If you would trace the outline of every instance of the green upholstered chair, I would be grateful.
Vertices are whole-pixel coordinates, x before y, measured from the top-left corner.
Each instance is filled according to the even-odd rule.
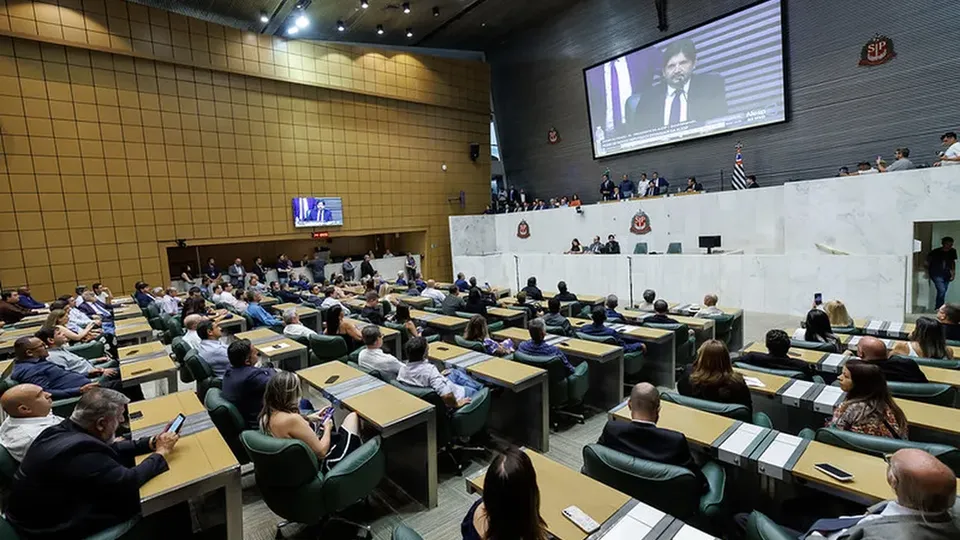
[[[486,352],[484,345],[482,341],[471,341],[466,339],[459,335],[455,335],[454,337],[456,345],[479,352]]]
[[[430,306],[426,306],[421,309],[424,311],[432,313],[441,314],[442,314],[442,312],[439,308]]]
[[[956,473],[960,473],[960,450],[952,446],[941,444],[920,442],[876,436],[846,431],[831,427],[827,427],[816,430],[815,439],[819,442],[878,457],[893,453],[900,449],[913,448],[923,450],[939,459]]]
[[[240,440],[240,434],[245,430],[245,421],[236,406],[224,398],[220,388],[212,387],[207,390],[204,400],[204,404],[213,422],[241,465],[249,462],[250,460]]]
[[[733,366],[738,368],[784,377],[805,380],[810,380],[807,374],[801,371],[793,370],[767,368],[743,362],[733,362]],[[813,375],[812,381],[820,384],[824,384],[824,381],[822,377],[818,375]]]
[[[5,519],[5,516],[0,515],[0,540],[20,540],[20,536],[10,523]]]
[[[145,308],[142,308],[142,313],[145,318],[147,318],[149,325],[155,330],[164,331],[164,325],[160,315],[160,311],[159,307],[156,303],[152,303]]]
[[[185,357],[185,362],[193,377],[196,382],[196,391],[199,398],[203,401],[209,388],[220,388],[223,382],[216,377],[210,365],[204,360],[199,355],[195,350],[190,350]]]
[[[574,372],[570,373],[559,357],[555,356],[550,357],[526,354],[518,351],[514,353],[514,360],[535,367],[546,370],[548,375],[549,402],[552,415],[560,415],[573,418],[580,423],[584,423],[584,418],[580,411],[583,399],[589,388],[588,362],[583,362],[576,366]]]
[[[942,359],[918,357],[913,357],[901,355],[895,355],[890,358],[896,358],[904,360],[914,360],[918,365],[925,366],[956,370],[960,369],[960,359]]]
[[[379,370],[373,369],[369,369],[358,364],[358,362],[352,360],[347,362],[349,366],[364,372],[384,382],[389,383],[397,378],[392,372],[382,372]]]
[[[458,474],[465,468],[460,458],[466,451],[485,451],[479,447],[467,447],[459,444],[459,440],[466,440],[481,432],[486,426],[489,415],[492,399],[488,388],[483,388],[473,395],[470,403],[455,410],[449,411],[442,399],[432,388],[417,387],[408,385],[393,379],[390,384],[435,406],[437,418],[437,445],[440,454],[448,457],[455,467]]]
[[[797,535],[784,529],[771,520],[761,512],[753,511],[748,518],[746,528],[746,540],[795,540]]]
[[[832,333],[837,334],[857,335],[861,335],[863,331],[852,325],[847,326],[832,326],[831,329]]]
[[[687,365],[693,362],[696,351],[696,345],[695,338],[690,335],[688,324],[680,323],[657,323],[643,322],[642,326],[667,330],[672,330],[675,335],[676,352],[675,355],[676,359],[675,363],[678,370]]]
[[[301,440],[276,438],[258,431],[246,430],[240,436],[242,444],[254,464],[257,487],[269,509],[286,521],[279,524],[277,534],[289,521],[311,525],[323,523],[331,519],[341,520],[364,529],[368,538],[372,536],[369,528],[339,518],[336,514],[370,495],[385,476],[386,460],[379,436],[370,439],[338,463],[325,475],[320,470],[320,463],[315,453]]]
[[[186,355],[191,349],[190,345],[181,338],[183,337],[176,337],[171,341],[171,346],[178,368],[179,376],[182,383],[189,383],[195,380],[192,373],[186,364],[185,359]]]
[[[385,321],[384,326],[399,331],[401,334],[401,347],[405,346],[406,342],[411,338],[411,334],[403,324],[398,324],[391,321]],[[429,344],[440,340],[440,334],[434,334],[434,335],[423,337]]]
[[[381,308],[382,312],[385,317],[391,314],[393,309],[392,305],[390,301],[382,298],[381,302]]]
[[[682,243],[678,242],[670,242],[668,246],[666,253],[669,254],[682,254]]]
[[[309,364],[311,366],[334,361],[346,362],[350,359],[351,351],[348,350],[346,342],[344,338],[340,336],[331,336],[323,334],[310,335],[307,341],[307,345],[310,349]],[[358,356],[360,348],[354,351]]]
[[[164,319],[165,325],[165,343],[172,343],[172,341],[175,337],[179,337],[183,335],[184,331],[180,317],[168,316]]]
[[[592,315],[592,306],[588,305],[585,305],[580,308],[579,313],[580,318],[590,319]]]
[[[706,319],[710,319],[715,321],[715,339],[722,341],[730,348],[732,347],[732,340],[735,317],[733,315],[722,314],[702,317]]]
[[[19,466],[19,462],[2,446],[0,446],[0,488],[6,490],[12,484],[13,476],[16,472]]]
[[[644,352],[639,350],[630,353],[624,352],[623,365],[625,386],[632,387],[631,381],[635,381],[642,370],[646,363]],[[576,337],[583,340],[597,342],[617,346],[617,340],[612,336],[596,336],[580,332],[576,332]]]
[[[633,252],[635,254],[648,254],[648,246],[646,242],[636,242]]]
[[[948,340],[950,339],[946,340],[946,344],[949,346],[960,346],[960,341],[956,340]]]
[[[745,405],[739,404],[731,404],[712,401],[682,395],[673,391],[661,392],[661,398],[665,401],[719,415],[767,428],[773,428],[771,419],[763,412],[752,412]]]
[[[142,516],[137,516],[127,521],[119,524],[92,535],[85,537],[85,540],[116,540],[125,537],[126,533],[130,532],[140,520]],[[10,523],[6,520],[5,516],[0,516],[0,540],[19,540],[23,539]],[[129,538],[134,538],[138,537],[135,531]]]
[[[701,469],[708,481],[709,489],[704,493],[696,475],[686,468],[637,458],[598,444],[588,444],[582,449],[583,461],[582,473],[640,501],[655,507],[672,516],[688,522],[694,521],[703,524],[723,515],[726,475],[723,467],[713,462],[706,462]]]
[[[80,399],[80,396],[58,399],[52,402],[52,411],[54,414],[63,418],[69,418]],[[0,380],[0,397],[8,389],[20,383],[12,378],[7,378]]]
[[[545,329],[548,334],[558,335],[560,336],[571,337],[573,336],[568,336],[566,332],[564,331],[563,327],[555,326],[546,326]]]
[[[831,353],[838,353],[836,346],[832,343],[827,343],[815,341],[800,340],[791,338],[791,347],[793,347]]]
[[[104,344],[100,341],[96,340],[67,347],[65,349],[88,360],[92,360],[104,357],[106,353]]]
[[[895,382],[888,382],[887,385],[890,391],[893,396],[948,407],[952,407],[956,401],[957,397],[957,389],[951,385],[938,383],[917,383]]]
[[[391,540],[423,540],[421,536],[416,531],[402,524],[395,528],[391,536]]]

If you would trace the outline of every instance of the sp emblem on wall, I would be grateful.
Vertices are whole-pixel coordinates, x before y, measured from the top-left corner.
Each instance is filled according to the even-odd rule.
[[[649,233],[651,230],[650,221],[648,215],[641,210],[634,215],[631,221],[630,233],[641,235]]]
[[[860,58],[858,65],[863,66],[875,66],[883,64],[891,60],[896,57],[894,46],[892,39],[878,33],[862,47]]]
[[[530,234],[530,229],[528,224],[525,220],[521,220],[518,225],[517,230],[517,237],[523,239],[529,238]]]
[[[548,132],[548,144],[557,144],[561,139],[559,133],[555,127],[552,127]]]

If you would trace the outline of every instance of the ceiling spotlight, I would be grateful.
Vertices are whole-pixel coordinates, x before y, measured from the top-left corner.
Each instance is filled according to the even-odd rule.
[[[369,4],[367,0],[361,0],[360,5],[361,8],[363,9],[367,9],[369,6]]]
[[[293,26],[288,27],[287,32],[288,35],[293,35],[298,33],[299,29],[297,26],[293,25]]]
[[[436,17],[440,15],[440,11],[439,7],[435,6],[434,6],[432,10],[433,16],[435,16]]]
[[[382,35],[384,34],[384,30],[382,25],[377,25],[376,29],[378,35]]]
[[[342,20],[338,20],[337,23],[337,30],[341,32],[345,31],[346,28],[343,21]]]
[[[260,17],[260,21],[263,23],[268,23],[270,20],[269,16],[264,12],[261,12]]]
[[[304,28],[308,27],[310,23],[308,18],[304,15],[302,14],[296,19],[295,23],[298,28]]]
[[[413,37],[413,33],[412,28],[407,28],[406,33],[406,37],[410,38]]]
[[[411,12],[410,3],[405,1],[402,5],[402,9],[403,13],[408,14]]]

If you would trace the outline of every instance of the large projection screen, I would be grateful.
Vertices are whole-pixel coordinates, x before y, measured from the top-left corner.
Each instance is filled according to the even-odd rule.
[[[584,73],[594,159],[779,122],[786,121],[783,37],[781,0],[766,0],[663,40],[585,69]]]

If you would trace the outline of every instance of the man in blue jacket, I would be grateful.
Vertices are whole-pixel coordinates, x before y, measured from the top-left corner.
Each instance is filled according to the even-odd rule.
[[[65,369],[58,365],[46,360],[49,352],[41,340],[32,336],[23,336],[14,343],[15,362],[10,378],[22,383],[29,383],[39,386],[52,395],[55,400],[79,396],[86,391],[99,386],[120,391],[133,400],[143,400],[143,394],[138,384],[124,389],[121,380],[117,379],[93,381],[86,376]]]
[[[607,318],[605,309],[600,306],[595,306],[591,313],[592,324],[582,326],[578,331],[587,335],[604,337],[608,336],[614,338],[618,346],[623,347],[625,353],[630,353],[640,351],[645,351],[645,347],[643,343],[630,342],[626,342],[618,331],[605,325]]]
[[[248,339],[240,339],[232,343],[228,348],[227,355],[231,365],[224,376],[222,385],[223,397],[235,405],[243,418],[247,429],[258,429],[258,416],[263,407],[263,397],[267,383],[276,371],[274,369],[257,367],[258,352]]]
[[[46,308],[45,304],[36,301],[31,295],[30,288],[25,286],[20,288],[17,290],[19,297],[19,304],[26,309],[33,310]]]

